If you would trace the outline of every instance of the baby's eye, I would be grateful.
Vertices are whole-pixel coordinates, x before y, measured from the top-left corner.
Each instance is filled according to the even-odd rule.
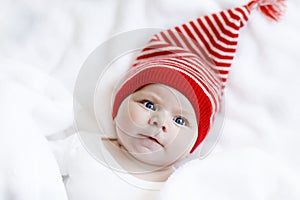
[[[156,109],[156,107],[151,101],[145,100],[144,99],[143,104],[147,109],[149,109],[155,111]]]
[[[180,117],[174,117],[174,119],[172,120],[176,121],[174,122],[180,125],[186,125],[186,120],[184,118]]]

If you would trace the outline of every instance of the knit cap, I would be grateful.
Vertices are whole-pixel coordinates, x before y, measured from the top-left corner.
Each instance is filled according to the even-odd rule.
[[[285,7],[284,0],[253,0],[246,5],[227,10],[201,17],[189,22],[161,32],[154,35],[138,55],[132,65],[115,95],[112,114],[113,120],[116,116],[120,105],[126,97],[146,85],[156,83],[164,84],[177,90],[189,99],[193,107],[196,114],[198,125],[198,136],[191,152],[192,153],[206,137],[214,120],[214,116],[220,109],[221,98],[225,88],[229,72],[236,52],[238,41],[239,31],[247,22],[253,9],[259,9],[266,16],[274,21],[278,21],[283,12]]]

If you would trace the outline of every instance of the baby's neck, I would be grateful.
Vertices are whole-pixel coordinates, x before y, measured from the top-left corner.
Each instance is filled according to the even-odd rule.
[[[135,158],[130,154],[120,145],[116,139],[102,139],[104,145],[121,167],[132,175],[140,179],[148,181],[157,182],[163,182],[167,180],[169,176],[173,173],[174,169],[170,166],[171,167],[165,167],[161,169],[158,169],[158,167],[144,163],[140,161]]]

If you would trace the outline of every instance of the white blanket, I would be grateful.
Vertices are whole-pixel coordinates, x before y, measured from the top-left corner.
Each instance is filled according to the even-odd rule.
[[[50,0],[46,1],[22,0],[15,1],[4,0],[0,2],[0,157],[0,199],[67,199],[57,165],[46,138],[53,138],[55,134],[72,124],[72,92],[76,78],[81,66],[91,51],[112,35],[124,31],[140,28],[151,27],[168,28],[206,14],[248,3],[244,0],[233,1],[167,0],[162,1],[154,0],[104,0],[100,1],[86,0],[68,1]],[[226,115],[221,137],[215,148],[207,158],[190,162],[177,170],[168,181],[162,192],[162,199],[300,199],[300,195],[295,192],[299,188],[300,148],[299,144],[300,96],[299,62],[300,41],[298,36],[300,32],[299,16],[300,4],[296,0],[287,2],[287,12],[279,23],[270,22],[257,11],[253,12],[248,24],[241,30],[237,55],[234,61],[226,90],[225,101]]]

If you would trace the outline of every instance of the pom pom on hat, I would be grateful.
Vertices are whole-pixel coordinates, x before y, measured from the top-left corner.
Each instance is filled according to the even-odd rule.
[[[191,151],[193,152],[205,138],[214,120],[215,113],[219,111],[221,98],[226,84],[229,71],[234,58],[238,42],[239,31],[249,19],[250,14],[253,9],[258,8],[264,15],[273,20],[277,21],[283,13],[285,7],[284,0],[253,0],[246,5],[223,11],[196,19],[187,23],[159,33],[154,36],[136,58],[130,70],[126,75],[124,83],[120,87],[115,96],[115,100],[113,105],[112,118],[116,117],[119,107],[123,100],[129,95],[146,85],[154,83],[161,83],[172,87],[176,89],[186,96],[192,104],[196,114],[198,125],[198,137]]]
[[[249,8],[252,9],[258,7],[259,10],[265,15],[271,19],[277,22],[285,11],[286,6],[285,4],[285,0],[252,0],[248,5]]]

